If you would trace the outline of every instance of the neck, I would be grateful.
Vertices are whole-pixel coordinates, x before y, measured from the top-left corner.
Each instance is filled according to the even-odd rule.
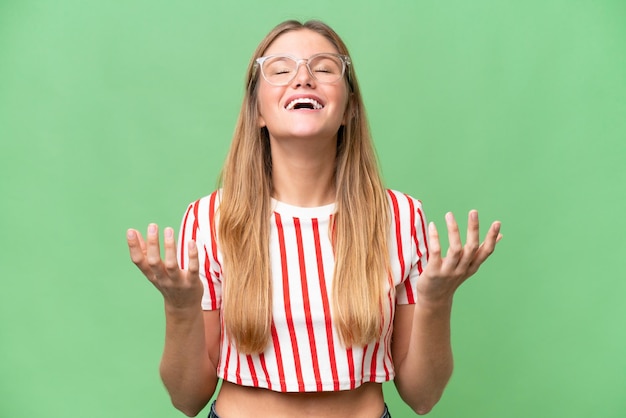
[[[298,138],[289,140],[271,141],[273,197],[280,201],[291,205],[303,207],[314,207],[333,203],[336,199],[335,176],[336,137],[328,140],[320,140],[309,138]]]

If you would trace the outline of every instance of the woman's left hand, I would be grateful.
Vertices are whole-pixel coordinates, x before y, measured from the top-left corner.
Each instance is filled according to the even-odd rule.
[[[455,291],[464,281],[475,273],[486,259],[492,254],[498,241],[502,238],[500,231],[501,223],[497,221],[491,224],[484,242],[479,245],[479,228],[478,213],[475,209],[469,212],[466,244],[462,245],[458,225],[452,213],[447,213],[445,218],[447,226],[449,242],[449,248],[444,258],[442,258],[438,232],[433,222],[429,223],[429,247],[430,251],[428,263],[417,284],[418,299],[425,303],[446,304],[451,304]]]

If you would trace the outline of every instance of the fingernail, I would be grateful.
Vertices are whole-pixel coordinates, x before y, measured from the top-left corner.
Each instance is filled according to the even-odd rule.
[[[156,234],[157,230],[157,228],[156,224],[150,224],[148,229],[148,233],[152,235]]]
[[[135,237],[135,231],[131,229],[130,229],[128,230],[127,231],[127,239],[134,239]]]
[[[166,239],[171,239],[173,236],[173,229],[168,227],[169,228],[165,228],[164,235]]]
[[[446,213],[445,217],[446,221],[450,222],[454,221],[454,217],[452,213],[453,212],[449,212],[447,213]]]
[[[472,210],[471,212],[470,210],[470,219],[473,221],[477,221],[478,219],[478,212],[476,210]]]

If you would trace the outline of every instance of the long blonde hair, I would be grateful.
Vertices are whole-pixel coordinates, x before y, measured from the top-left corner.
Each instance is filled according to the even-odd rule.
[[[245,95],[230,150],[221,174],[222,196],[219,213],[219,240],[224,258],[224,271],[223,320],[226,331],[242,353],[258,353],[265,349],[270,339],[272,315],[272,281],[269,249],[272,185],[272,165],[268,132],[266,128],[259,128],[257,100],[259,75],[255,60],[265,52],[275,39],[287,32],[307,29],[323,35],[335,46],[340,54],[349,55],[347,48],[337,34],[327,25],[318,21],[301,22],[290,20],[277,25],[259,44],[248,66]],[[335,267],[332,289],[332,318],[342,342],[346,347],[364,345],[380,338],[384,319],[382,299],[389,272],[387,237],[390,214],[387,197],[380,175],[359,86],[352,66],[348,66],[346,80],[350,93],[345,122],[338,131],[335,179],[336,185],[336,211],[330,233],[335,256]]]

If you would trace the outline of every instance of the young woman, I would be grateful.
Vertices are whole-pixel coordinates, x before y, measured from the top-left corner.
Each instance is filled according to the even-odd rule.
[[[287,21],[275,27],[259,45],[249,65],[245,97],[231,147],[222,174],[222,188],[188,206],[183,220],[177,248],[172,227],[164,230],[165,257],[161,260],[158,225],[149,224],[146,242],[138,231],[130,229],[127,236],[131,259],[164,296],[166,317],[166,340],[159,372],[175,406],[189,416],[196,416],[213,396],[219,380],[223,382],[209,417],[389,417],[380,384],[393,379],[403,400],[418,414],[426,414],[439,400],[451,374],[450,317],[454,292],[489,257],[500,237],[500,222],[493,222],[480,246],[477,211],[469,213],[466,245],[462,244],[456,220],[449,212],[446,218],[450,247],[443,258],[435,225],[426,225],[420,202],[407,195],[383,188],[354,69],[346,46],[332,29],[323,23]]]

